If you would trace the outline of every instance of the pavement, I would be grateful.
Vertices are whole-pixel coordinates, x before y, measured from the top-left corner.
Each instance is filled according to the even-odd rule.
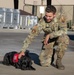
[[[74,38],[74,33],[72,32],[67,32],[69,33],[68,35],[70,36],[70,43],[68,47],[68,50],[67,50],[63,59],[63,61],[62,61],[65,66],[65,70],[59,70],[53,66],[50,65],[49,67],[43,67],[39,65],[39,60],[38,58],[41,51],[41,45],[42,47],[41,41],[43,34],[42,32],[39,36],[38,35],[35,39],[27,49],[28,50],[30,51],[30,55],[33,61],[33,67],[36,68],[36,71],[24,70],[17,69],[12,66],[7,66],[2,64],[3,57],[5,53],[12,51],[18,51],[18,53],[21,49],[22,48],[24,39],[26,38],[30,31],[31,30],[17,29],[19,30],[15,29],[0,29],[0,75],[74,75],[74,57],[73,59],[74,55],[74,40],[72,39],[71,38]],[[55,55],[55,59],[56,61],[56,53]],[[54,62],[55,65],[55,61]]]

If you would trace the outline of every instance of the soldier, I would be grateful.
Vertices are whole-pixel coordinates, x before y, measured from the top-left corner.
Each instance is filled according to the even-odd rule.
[[[26,39],[25,38],[24,44],[19,55],[19,60],[21,56],[25,54],[24,53],[29,45],[30,43],[31,45],[31,43],[35,37],[36,36],[43,30],[45,34],[44,35],[43,45],[42,46],[42,50],[39,57],[40,62],[41,66],[47,67],[50,66],[51,62],[52,54],[53,54],[53,50],[54,46],[57,46],[56,50],[57,56],[56,63],[56,67],[61,70],[64,70],[65,68],[63,64],[62,66],[62,59],[65,53],[65,50],[67,50],[67,47],[69,43],[69,39],[67,35],[67,27],[65,19],[63,16],[63,15],[58,16],[60,17],[56,17],[56,8],[52,5],[50,5],[46,7],[45,12],[45,16],[41,19],[37,25],[32,28],[32,30]]]

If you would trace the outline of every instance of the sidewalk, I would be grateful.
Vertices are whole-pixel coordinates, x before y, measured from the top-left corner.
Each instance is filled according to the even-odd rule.
[[[28,33],[32,30],[28,29],[0,29],[0,32],[9,32],[14,33],[12,32],[17,33]],[[70,35],[74,35],[74,31],[68,31],[67,34]],[[43,33],[43,32],[44,31],[40,32]]]
[[[23,41],[27,35],[29,31],[26,32],[23,28],[23,30],[13,30],[15,31],[11,30],[3,30],[5,31],[1,30],[0,31],[0,75],[74,75],[74,58],[73,60],[74,54],[74,47],[70,47],[73,46],[74,46],[74,41],[72,40],[70,40],[70,43],[67,51],[66,52],[62,62],[63,62],[63,63],[65,66],[65,70],[59,70],[54,67],[50,65],[50,67],[43,67],[37,64],[40,62],[38,60],[39,54],[41,50],[39,49],[41,49],[41,45],[40,41],[41,42],[40,40],[42,36],[42,34],[38,36],[35,40],[30,46],[28,49],[29,50],[33,61],[34,61],[33,66],[35,69],[36,67],[36,71],[32,71],[28,70],[25,71],[25,70],[16,69],[12,66],[8,66],[4,65],[1,63],[3,59],[4,54],[7,52],[14,50],[20,51],[20,50],[22,46]],[[55,60],[54,63],[55,65]],[[55,58],[56,60],[56,57]]]

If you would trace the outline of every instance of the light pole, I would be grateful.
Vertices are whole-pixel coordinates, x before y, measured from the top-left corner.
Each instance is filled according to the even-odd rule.
[[[37,1],[33,1],[32,12],[32,14],[36,16],[37,14]]]
[[[44,12],[43,1],[44,0],[41,0],[40,12],[40,20],[42,17]]]
[[[74,24],[74,4],[73,6],[73,26]]]
[[[47,6],[50,5],[51,5],[52,0],[47,0]]]
[[[18,9],[19,0],[18,2],[18,0],[14,0],[14,9]]]

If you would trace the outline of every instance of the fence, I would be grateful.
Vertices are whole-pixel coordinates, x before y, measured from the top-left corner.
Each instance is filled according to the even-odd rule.
[[[4,8],[0,8],[0,28],[6,27],[10,28],[8,27],[12,27],[15,28],[16,26],[19,27],[20,19],[20,11],[16,9],[12,9]]]
[[[37,24],[38,20],[37,16],[33,16],[25,15],[21,15],[20,18],[20,27],[22,28],[26,28],[30,29],[31,28],[35,25]]]
[[[20,11],[16,9],[0,8],[0,28],[28,28],[29,29],[33,27],[33,26],[37,24],[38,20],[37,16],[24,15],[20,15]]]

